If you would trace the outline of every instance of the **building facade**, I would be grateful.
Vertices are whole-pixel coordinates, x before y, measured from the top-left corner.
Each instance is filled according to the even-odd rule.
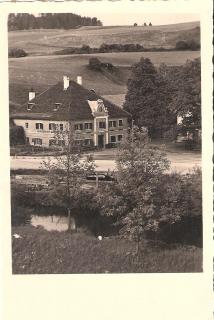
[[[82,79],[78,77],[78,83],[70,80],[64,76],[63,81],[50,88],[41,94],[37,96],[32,92],[29,93],[29,101],[22,106],[22,112],[14,112],[11,117],[15,125],[20,126],[24,128],[27,143],[31,145],[42,146],[47,147],[57,145],[62,145],[66,142],[64,140],[56,139],[56,133],[62,133],[72,129],[76,143],[88,146],[97,146],[103,149],[106,145],[119,143],[123,138],[127,131],[130,114],[123,110],[119,107],[107,100],[99,96],[93,91],[88,90],[82,86]]]

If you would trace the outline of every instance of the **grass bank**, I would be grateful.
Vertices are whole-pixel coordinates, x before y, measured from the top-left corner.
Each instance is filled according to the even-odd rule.
[[[142,250],[138,262],[135,253],[136,246],[134,242],[116,237],[105,238],[101,241],[92,236],[81,233],[53,232],[48,232],[41,228],[35,228],[31,226],[21,226],[12,228],[12,234],[18,233],[22,238],[18,238],[12,237],[13,274],[43,274],[94,273],[121,273],[148,272],[152,273],[161,272],[202,272],[202,249],[192,246],[171,245],[166,245],[162,243],[148,242],[142,243]]]

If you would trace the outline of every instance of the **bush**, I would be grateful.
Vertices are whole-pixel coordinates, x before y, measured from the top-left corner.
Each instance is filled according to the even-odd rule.
[[[14,57],[17,58],[22,57],[26,57],[27,55],[27,54],[23,49],[17,48],[10,48],[8,53],[8,57],[10,58]]]
[[[176,43],[176,50],[187,50],[188,49],[188,45],[186,41],[182,40],[177,42]]]
[[[99,70],[100,72],[101,68],[101,62],[98,58],[94,57],[92,58],[90,58],[89,61],[89,68],[93,70]]]
[[[200,44],[193,40],[186,41],[182,40],[177,42],[175,47],[177,51],[178,50],[196,50],[200,49]]]
[[[200,48],[200,44],[193,40],[191,40],[187,42],[188,46],[189,49],[192,50],[199,50]]]
[[[20,206],[12,206],[11,209],[11,222],[12,226],[17,226],[29,224],[31,219],[31,211],[27,208]]]
[[[10,145],[21,145],[25,144],[26,141],[25,134],[23,127],[19,126],[12,126],[14,127],[10,127]]]

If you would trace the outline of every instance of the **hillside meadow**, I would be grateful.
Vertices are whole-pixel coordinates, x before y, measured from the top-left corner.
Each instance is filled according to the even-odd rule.
[[[15,102],[22,103],[27,100],[19,86],[29,89],[33,87],[40,92],[59,81],[61,81],[64,74],[69,76],[71,80],[76,80],[77,75],[81,75],[83,79],[83,85],[89,89],[94,89],[99,95],[121,95],[125,94],[127,81],[131,73],[131,66],[139,61],[141,57],[149,58],[157,67],[162,63],[172,66],[180,65],[185,63],[187,59],[194,59],[200,56],[200,51],[174,51],[172,52],[147,52],[143,53],[139,52],[135,53],[131,52],[114,53],[91,54],[56,56],[31,56],[23,58],[10,58],[9,61],[10,95],[10,100]],[[87,67],[89,59],[94,56],[98,57],[103,62],[108,62],[117,67],[117,72],[113,75],[91,70]]]
[[[170,48],[175,47],[176,42],[180,40],[194,40],[200,43],[200,22],[190,22],[188,23],[184,23],[159,26],[146,27],[142,26],[132,27],[134,26],[119,26],[97,27],[83,27],[76,29],[62,30],[64,29],[48,29],[13,31],[9,32],[8,35],[9,48],[16,47],[24,49],[29,55],[51,55],[54,51],[70,47],[79,47],[83,45],[88,45],[91,47],[98,47],[104,43],[111,44],[116,43],[121,44],[138,43],[143,45],[147,48],[156,47],[161,47]]]

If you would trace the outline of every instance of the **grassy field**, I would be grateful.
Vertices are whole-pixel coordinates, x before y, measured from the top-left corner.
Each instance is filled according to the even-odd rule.
[[[138,262],[135,253],[136,245],[131,241],[114,237],[105,238],[101,241],[94,237],[82,233],[70,234],[66,232],[50,232],[29,226],[19,227],[13,227],[12,234],[18,233],[22,238],[17,239],[13,237],[12,242],[13,274],[43,274],[86,273],[120,273],[143,272],[202,272],[202,249],[193,246],[169,245],[159,244],[152,242],[143,242],[142,249]]]
[[[191,22],[187,23],[183,23],[161,26],[146,27],[140,26],[135,27],[131,26],[119,26],[97,27],[82,27],[78,29],[64,30],[55,30],[57,29],[49,30],[31,30],[15,31],[9,32],[8,41],[9,39],[9,47],[18,47],[23,49],[30,54],[37,55],[52,54],[54,51],[66,48],[71,46],[78,47],[84,45],[89,45],[92,47],[98,47],[103,43],[122,43],[120,44],[136,43],[143,44],[146,48],[163,46],[164,47],[174,47],[177,41],[182,40],[189,40],[193,39],[200,43],[200,35],[199,22]]]
[[[13,58],[9,59],[9,74],[11,87],[10,94],[10,100],[17,102],[24,102],[28,99],[27,96],[23,97],[24,92],[33,86],[40,92],[59,81],[61,81],[64,74],[68,75],[71,79],[76,80],[77,75],[81,75],[83,79],[83,84],[86,88],[93,89],[100,95],[120,95],[126,93],[126,84],[130,74],[131,65],[139,61],[141,57],[149,57],[153,63],[158,66],[162,63],[173,66],[174,65],[180,65],[186,62],[187,59],[194,59],[200,56],[200,51],[190,51],[159,52],[131,53],[126,52],[122,53],[107,53],[92,55],[52,56],[43,56],[20,58],[19,59]],[[92,56],[96,56],[103,62],[110,62],[119,68],[116,77],[107,76],[101,72],[89,70],[87,66],[89,60]],[[23,92],[20,88],[20,85],[25,88]]]

